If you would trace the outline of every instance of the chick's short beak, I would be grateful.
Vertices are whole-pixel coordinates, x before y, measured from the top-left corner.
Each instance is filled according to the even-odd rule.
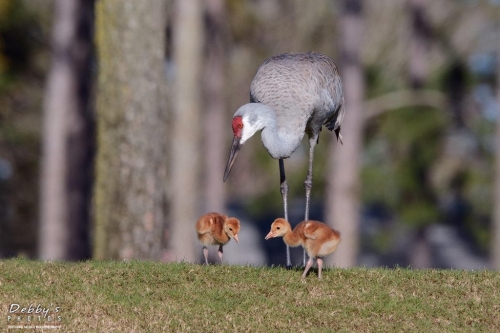
[[[238,245],[239,243],[238,234],[234,234],[233,238],[237,243]]]
[[[265,240],[269,240],[267,239],[275,237],[274,234],[274,232],[272,231],[270,231],[265,238]]]

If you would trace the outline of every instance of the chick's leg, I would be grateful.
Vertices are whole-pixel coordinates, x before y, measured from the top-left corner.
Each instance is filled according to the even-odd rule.
[[[321,258],[317,258],[318,274],[318,279],[322,279],[322,272],[323,260]]]
[[[313,264],[313,258],[311,257],[310,256],[304,271],[302,275],[303,280],[305,278],[307,273],[312,266]]]
[[[218,253],[221,263],[222,265],[223,263],[223,247],[221,244],[219,247]]]
[[[203,252],[205,260],[205,264],[208,265],[208,249],[205,245],[203,248]]]

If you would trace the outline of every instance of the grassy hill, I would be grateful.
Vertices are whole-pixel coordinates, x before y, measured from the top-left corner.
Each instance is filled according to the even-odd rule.
[[[303,283],[300,279],[301,270],[287,270],[280,268],[261,268],[234,266],[206,266],[178,263],[137,262],[111,262],[49,263],[16,259],[0,261],[0,331],[6,330],[10,325],[57,326],[64,332],[189,332],[404,332],[500,332],[500,272],[479,271],[384,269],[329,269],[324,272],[323,280],[319,281],[314,270]]]

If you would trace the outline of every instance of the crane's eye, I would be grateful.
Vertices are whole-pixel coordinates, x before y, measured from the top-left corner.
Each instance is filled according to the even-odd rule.
[[[238,130],[239,129],[242,129],[243,127],[243,123],[242,125],[241,123],[237,125]]]

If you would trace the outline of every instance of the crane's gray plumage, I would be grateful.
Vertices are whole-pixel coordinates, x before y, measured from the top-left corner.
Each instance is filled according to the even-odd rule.
[[[283,159],[287,158],[298,148],[305,133],[308,135],[310,144],[308,173],[304,183],[306,190],[306,199],[305,220],[308,220],[309,214],[310,191],[312,186],[312,165],[314,148],[318,141],[322,126],[334,131],[338,140],[343,141],[340,134],[341,124],[345,114],[341,79],[334,63],[330,58],[320,53],[309,52],[307,53],[287,53],[274,56],[265,60],[258,70],[251,84],[250,91],[250,103],[244,105],[237,110],[233,117],[233,143],[224,175],[224,182],[228,176],[239,150],[245,142],[257,132],[261,130],[262,141],[269,154],[280,162],[281,193],[283,197],[285,219],[288,220],[287,207],[287,197],[288,187],[285,176]],[[287,246],[287,266],[291,265]]]
[[[258,102],[269,106],[276,114],[278,128],[286,128],[293,131],[295,135],[301,138],[306,131],[310,137],[319,134],[322,125],[326,125],[329,130],[335,130],[339,139],[340,126],[344,116],[342,84],[337,68],[330,58],[320,53],[309,52],[293,54],[287,53],[267,58],[259,68],[251,84],[250,93],[250,102]]]

